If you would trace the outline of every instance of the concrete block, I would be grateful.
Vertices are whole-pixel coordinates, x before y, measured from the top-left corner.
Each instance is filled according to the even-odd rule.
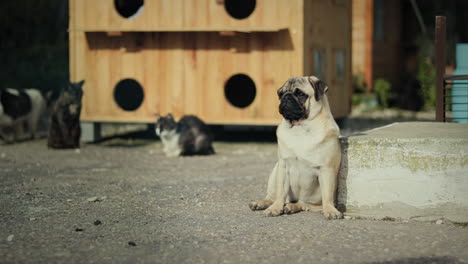
[[[80,140],[83,142],[94,142],[100,139],[101,139],[101,125],[100,123],[88,122],[81,122],[81,136]]]
[[[343,156],[339,178],[338,197],[338,202],[341,206],[345,206],[348,214],[374,218],[388,217],[405,219],[420,218],[437,220],[443,218],[456,222],[468,222],[468,124],[421,122],[412,122],[410,123],[395,123],[391,125],[375,129],[353,136],[341,139]]]

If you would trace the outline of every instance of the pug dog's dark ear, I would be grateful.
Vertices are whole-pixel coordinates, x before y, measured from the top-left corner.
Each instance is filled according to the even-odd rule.
[[[327,93],[328,89],[328,87],[325,82],[322,81],[318,79],[315,80],[311,77],[308,78],[308,79],[312,87],[313,87],[316,101],[318,101]]]
[[[284,94],[285,93],[287,89],[286,90],[286,86],[289,82],[289,80],[285,82],[277,91],[278,98],[281,99]]]
[[[283,87],[284,86],[280,87],[277,91],[278,98],[281,99],[284,93]]]

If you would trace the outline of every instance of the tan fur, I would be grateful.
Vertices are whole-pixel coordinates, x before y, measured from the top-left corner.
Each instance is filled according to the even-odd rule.
[[[308,118],[297,121],[292,124],[284,118],[277,128],[278,148],[278,161],[270,175],[268,183],[266,199],[250,202],[249,207],[253,210],[265,210],[266,216],[276,216],[286,213],[295,213],[301,211],[317,211],[321,209],[326,218],[331,219],[341,218],[342,214],[334,206],[337,183],[337,176],[341,159],[341,153],[339,141],[339,129],[332,116],[325,93],[317,103],[314,97],[314,90],[311,84],[320,81],[315,77],[301,77],[308,81],[300,83],[300,89],[308,94],[309,98],[305,101],[304,105],[308,113]],[[286,89],[286,85],[279,89]]]

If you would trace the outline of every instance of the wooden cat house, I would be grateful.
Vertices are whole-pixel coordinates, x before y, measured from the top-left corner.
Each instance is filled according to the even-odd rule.
[[[72,81],[86,80],[81,118],[83,122],[99,123],[110,122],[153,123],[155,113],[163,115],[170,113],[177,117],[186,114],[195,114],[210,124],[265,125],[276,125],[280,120],[276,90],[291,76],[315,75],[327,82],[330,88],[328,94],[333,113],[336,118],[346,117],[350,108],[351,77],[351,1],[345,0],[70,0],[70,68]]]

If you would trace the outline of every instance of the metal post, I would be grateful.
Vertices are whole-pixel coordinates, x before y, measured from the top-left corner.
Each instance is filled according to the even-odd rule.
[[[443,16],[436,16],[435,38],[435,54],[436,76],[436,122],[445,122],[444,90],[444,83],[445,63],[446,59],[445,55],[446,39],[446,18]]]

